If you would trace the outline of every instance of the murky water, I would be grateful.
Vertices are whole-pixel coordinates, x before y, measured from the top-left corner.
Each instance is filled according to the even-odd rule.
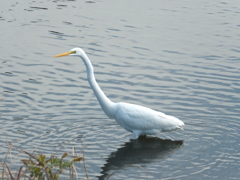
[[[0,106],[1,120],[0,135],[0,154],[2,162],[7,150],[6,141],[12,142],[16,146],[30,151],[36,148],[39,152],[52,154],[62,147],[60,152],[71,151],[74,146],[79,154],[84,153],[88,172],[90,179],[104,179],[110,174],[119,169],[110,179],[147,179],[185,179],[223,179],[240,179],[240,173],[240,130],[239,119],[240,85],[239,81],[240,59],[240,1],[230,1],[137,1],[57,1],[15,1],[1,1],[0,12],[0,40],[1,86]],[[184,131],[160,134],[154,137],[141,138],[137,143],[129,140],[130,133],[118,126],[115,121],[108,119],[102,111],[86,79],[86,71],[81,59],[70,57],[55,59],[54,55],[67,51],[74,47],[81,47],[86,51],[94,66],[96,79],[107,96],[114,102],[121,101],[143,105],[177,117],[186,123]],[[85,177],[83,164],[77,166],[80,179]],[[143,167],[131,166],[120,168],[130,164],[137,164]]]

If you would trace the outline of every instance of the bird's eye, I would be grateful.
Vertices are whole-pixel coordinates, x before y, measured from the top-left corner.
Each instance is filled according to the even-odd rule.
[[[77,52],[75,51],[71,51],[71,54],[75,54]]]

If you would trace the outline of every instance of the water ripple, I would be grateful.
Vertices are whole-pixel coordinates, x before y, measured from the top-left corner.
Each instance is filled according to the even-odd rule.
[[[52,154],[61,148],[60,153],[67,152],[71,153],[73,147],[82,152],[83,147],[90,179],[104,179],[112,172],[124,165],[134,163],[142,165],[147,173],[149,179],[239,179],[239,175],[239,123],[240,80],[239,69],[239,30],[238,5],[234,2],[218,2],[210,1],[204,4],[200,2],[195,2],[190,5],[183,2],[177,3],[150,1],[145,1],[136,6],[136,2],[132,1],[111,2],[97,1],[93,3],[86,1],[63,1],[59,2],[51,1],[37,2],[28,0],[23,2],[6,1],[0,8],[0,20],[3,25],[0,31],[4,34],[1,38],[2,46],[0,73],[1,74],[0,119],[2,124],[0,133],[1,157],[5,157],[7,150],[6,141],[13,142],[18,147],[31,151],[37,147],[37,152]],[[148,137],[136,144],[129,140],[130,133],[119,127],[115,121],[107,118],[101,109],[87,81],[85,67],[81,59],[66,57],[59,59],[52,58],[56,54],[78,46],[84,49],[92,61],[97,81],[107,96],[114,102],[123,101],[143,105],[177,117],[185,122],[185,130],[160,134],[156,137]],[[115,174],[116,179],[134,179],[145,178],[145,173],[134,167],[128,167]],[[79,177],[84,177],[84,173],[79,168]]]

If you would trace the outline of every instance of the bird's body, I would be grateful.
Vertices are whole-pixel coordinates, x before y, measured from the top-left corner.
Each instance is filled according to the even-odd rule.
[[[123,102],[115,103],[109,100],[100,88],[95,79],[94,74],[93,67],[90,60],[82,49],[79,48],[75,48],[70,51],[56,56],[57,57],[71,55],[77,56],[81,57],[86,67],[87,71],[87,75],[89,83],[95,94],[103,110],[108,117],[116,120],[117,123],[125,129],[133,133],[131,139],[137,139],[140,135],[144,135],[148,134],[151,135],[157,134],[161,132],[171,131],[179,129],[183,129],[184,123],[180,120],[172,116],[167,115],[163,113],[153,110],[149,108],[133,104]]]
[[[147,134],[152,135],[157,134],[161,132],[176,130],[177,129],[182,128],[183,123],[178,119],[172,116],[169,116],[163,113],[153,110],[149,108],[133,104],[126,103],[122,102],[115,104],[117,111],[115,114],[114,118],[118,124],[127,130],[133,133],[132,135],[132,139],[136,139],[139,135],[143,135]]]

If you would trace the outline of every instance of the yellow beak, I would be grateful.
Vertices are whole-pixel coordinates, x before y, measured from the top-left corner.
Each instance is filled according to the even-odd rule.
[[[72,51],[68,51],[70,52],[67,52],[60,54],[54,56],[54,57],[58,57],[67,56],[72,53]]]

